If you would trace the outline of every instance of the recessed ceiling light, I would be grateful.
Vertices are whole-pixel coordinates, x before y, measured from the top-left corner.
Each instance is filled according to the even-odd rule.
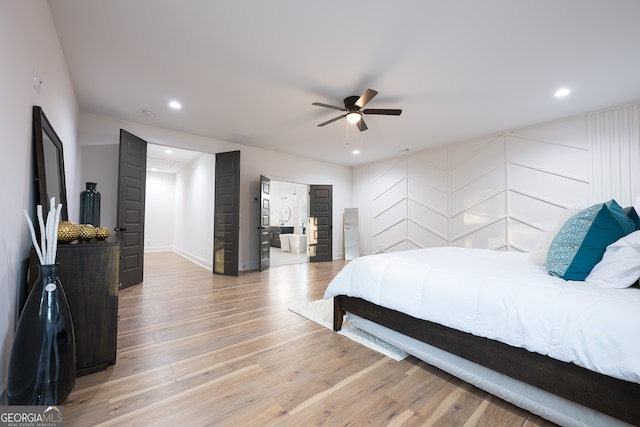
[[[360,154],[360,150],[356,150],[358,149],[355,150],[354,149],[352,153],[355,155],[356,155]]]
[[[174,101],[169,102],[169,106],[173,109],[181,109],[182,106],[181,105],[179,102],[174,100]]]
[[[156,114],[152,111],[144,109],[143,111],[142,109],[142,113],[145,115],[149,116],[153,116]]]
[[[554,95],[556,97],[563,97],[567,96],[570,92],[570,89],[566,88],[561,88],[557,90]]]
[[[173,151],[168,149],[167,148],[164,152],[167,154],[173,154]]]

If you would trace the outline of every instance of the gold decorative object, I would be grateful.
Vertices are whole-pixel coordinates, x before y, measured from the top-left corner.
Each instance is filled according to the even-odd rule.
[[[96,229],[96,239],[100,240],[104,240],[108,238],[110,234],[109,229],[105,227],[99,227],[97,228]]]
[[[96,238],[96,228],[91,224],[80,224],[79,227],[79,236],[80,240],[90,240]]]
[[[60,221],[58,227],[58,242],[63,243],[69,243],[74,241],[78,239],[80,230],[78,224],[70,221]]]

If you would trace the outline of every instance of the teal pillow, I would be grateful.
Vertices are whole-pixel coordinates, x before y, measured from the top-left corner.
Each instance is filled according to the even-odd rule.
[[[640,218],[637,213],[637,212],[633,206],[628,207],[624,208],[624,211],[628,218],[629,218],[634,222],[635,230],[640,230]]]
[[[635,230],[635,224],[613,199],[607,202],[595,205],[583,210],[569,218],[554,238],[549,248],[547,259],[547,271],[552,275],[568,280],[575,280],[582,281],[588,276],[592,269],[602,258],[607,246]]]

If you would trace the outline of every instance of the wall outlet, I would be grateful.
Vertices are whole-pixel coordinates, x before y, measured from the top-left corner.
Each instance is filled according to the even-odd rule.
[[[34,70],[33,77],[33,86],[38,93],[40,93],[40,89],[42,82],[40,79],[36,70]]]

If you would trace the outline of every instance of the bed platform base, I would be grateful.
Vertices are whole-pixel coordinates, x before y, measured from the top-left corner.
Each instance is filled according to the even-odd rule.
[[[640,425],[640,384],[618,379],[594,372],[574,364],[560,361],[521,348],[513,347],[497,341],[480,337],[417,318],[374,304],[362,299],[340,295],[334,298],[333,330],[337,331],[341,329],[344,314],[348,312],[356,315],[453,354],[587,407],[634,425]]]

